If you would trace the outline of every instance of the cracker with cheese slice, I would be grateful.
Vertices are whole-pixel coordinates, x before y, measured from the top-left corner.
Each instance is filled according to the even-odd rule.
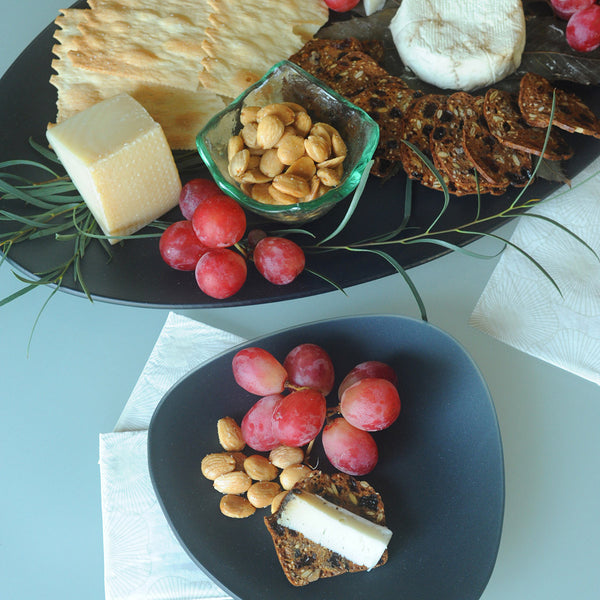
[[[206,38],[201,46],[207,55],[202,61],[204,69],[199,76],[203,86],[219,94],[234,98],[262,77],[274,64],[289,57],[300,49],[327,22],[329,11],[323,0],[233,0],[207,0],[213,9],[209,17],[210,24],[205,31]]]

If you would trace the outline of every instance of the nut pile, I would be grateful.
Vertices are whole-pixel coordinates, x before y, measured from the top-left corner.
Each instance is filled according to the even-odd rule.
[[[307,111],[301,105],[291,102],[282,102],[261,107],[248,105],[241,110],[240,119],[243,126],[239,134],[232,136],[228,142],[228,167],[230,176],[239,183],[243,192],[258,202],[274,205],[287,205],[314,200],[340,184],[343,173],[343,163],[347,154],[347,147],[339,132],[331,125],[321,122],[314,123]]]
[[[271,507],[271,513],[276,511],[287,492],[296,483],[310,473],[312,469],[303,463],[305,457],[303,448],[279,446],[271,450],[268,457],[258,454],[245,455],[242,451],[246,447],[240,427],[232,417],[224,417],[217,422],[217,430],[219,442],[225,452],[217,452],[206,455],[201,462],[201,469],[203,476],[212,481],[214,489],[223,494],[220,503],[220,511],[226,516],[233,518],[244,518],[254,514],[257,508]]]

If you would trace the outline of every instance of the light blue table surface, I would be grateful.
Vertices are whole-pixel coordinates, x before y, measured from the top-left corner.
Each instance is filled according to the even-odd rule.
[[[37,314],[50,291],[41,288],[0,309],[0,597],[4,600],[99,600],[104,598],[98,447],[98,434],[112,429],[142,369],[167,316],[167,310],[131,308],[87,301],[62,292],[53,298],[37,326],[28,355],[28,341]],[[600,390],[595,385],[506,346],[470,327],[467,320],[495,265],[495,260],[483,261],[452,254],[410,272],[427,305],[430,321],[450,333],[471,353],[487,381],[496,406],[504,444],[506,476],[506,507],[504,529],[496,567],[482,598],[486,600],[591,600],[600,594]],[[187,316],[250,338],[304,322],[342,315],[388,313],[419,317],[415,304],[399,275],[348,289],[347,297],[336,291],[315,298],[251,307],[183,311]],[[0,75],[36,35],[56,17],[58,9],[67,6],[57,0],[4,0],[0,30]],[[21,287],[7,264],[0,268],[0,298]],[[476,242],[480,250],[493,250],[490,242]],[[502,230],[509,235],[512,224]]]

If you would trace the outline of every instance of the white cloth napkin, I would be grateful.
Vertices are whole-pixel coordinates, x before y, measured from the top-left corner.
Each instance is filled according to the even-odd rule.
[[[149,358],[113,432],[100,435],[99,460],[100,469],[105,569],[105,600],[174,600],[225,599],[230,597],[214,584],[196,565],[181,546],[171,531],[159,505],[150,480],[147,458],[147,431],[154,409],[166,391],[186,373],[212,357],[244,341],[235,335],[211,327],[174,313],[170,313]]]
[[[523,216],[519,220],[510,241],[536,259],[548,272],[560,288],[562,296],[543,273],[515,248],[508,247],[501,257],[470,318],[470,324],[511,346],[600,385],[600,261],[578,241],[554,225],[535,218]],[[537,206],[533,212],[552,218],[583,239],[600,256],[600,160],[596,160],[573,180],[571,187],[564,186],[549,200]]]

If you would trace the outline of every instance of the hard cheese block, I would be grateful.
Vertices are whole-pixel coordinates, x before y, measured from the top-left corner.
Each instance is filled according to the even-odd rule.
[[[492,84],[506,77],[517,69],[521,61],[526,39],[525,19],[521,0],[438,0],[434,2],[419,0],[403,0],[389,26],[400,57],[406,66],[413,70],[419,78],[438,87],[468,91]]]
[[[181,181],[170,149],[162,129],[139,103],[127,94],[119,94],[93,106],[48,129],[47,138],[105,235],[110,236],[110,243],[116,243],[120,236],[127,236],[139,230],[177,205],[181,188]]]
[[[352,561],[369,569],[375,567],[386,549],[392,534],[391,530],[361,517],[316,495],[308,493],[294,494],[287,499],[278,519],[279,524],[302,534],[308,539],[329,549]]]

